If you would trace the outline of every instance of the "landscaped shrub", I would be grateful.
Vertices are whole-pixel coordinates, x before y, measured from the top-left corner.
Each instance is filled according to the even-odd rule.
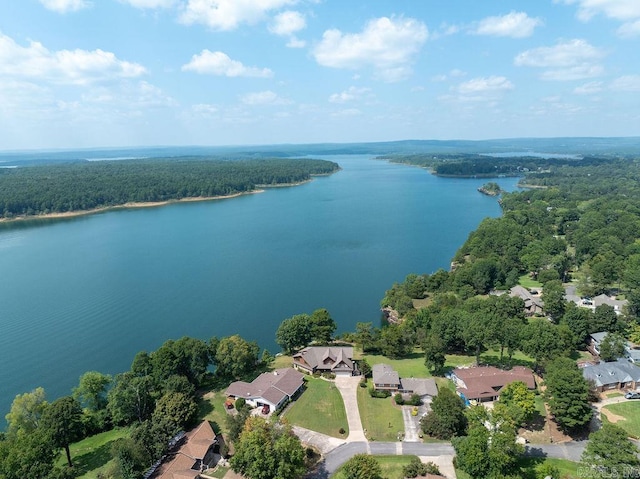
[[[405,404],[414,406],[418,406],[422,404],[422,401],[419,395],[415,393],[411,395],[409,399],[405,401]]]
[[[366,388],[367,386],[367,379],[364,377],[360,380],[359,385],[362,388]]]
[[[391,392],[387,390],[377,390],[370,387],[369,389],[369,393],[371,397],[376,398],[387,398],[391,396]]]
[[[400,394],[399,392],[394,395],[394,400],[397,405],[403,405],[405,402],[401,393]]]
[[[323,377],[326,379],[335,379],[336,375],[333,373],[323,373],[322,376]]]
[[[339,434],[343,435],[346,432],[344,428],[340,428],[339,430]]]
[[[235,403],[235,407],[238,411],[239,410],[246,406],[246,401],[244,398],[240,397],[236,399]]]

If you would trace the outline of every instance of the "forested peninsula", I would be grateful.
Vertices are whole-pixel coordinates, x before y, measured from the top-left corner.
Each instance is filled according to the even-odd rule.
[[[287,185],[308,181],[313,176],[330,174],[339,170],[339,165],[330,161],[310,159],[238,159],[232,160],[207,157],[182,157],[178,158],[160,158],[117,161],[84,161],[0,169],[0,220],[5,220],[74,213],[84,213],[117,206],[167,202],[176,200],[216,198],[254,192],[258,187]]]

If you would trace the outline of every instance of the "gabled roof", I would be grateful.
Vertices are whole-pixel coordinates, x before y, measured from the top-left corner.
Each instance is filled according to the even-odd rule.
[[[604,294],[599,295],[594,297],[593,302],[594,307],[606,304],[612,307],[617,311],[621,311],[624,306],[629,302],[625,300],[618,300],[614,297],[611,297]]]
[[[198,477],[200,472],[199,468],[192,469],[199,464],[198,461],[204,459],[206,454],[215,441],[216,436],[209,422],[205,420],[197,427],[186,433],[186,441],[173,456],[170,456],[171,460],[163,463],[152,476],[159,479],[194,479]]]
[[[269,373],[263,373],[250,383],[239,381],[234,382],[227,388],[226,395],[229,396],[242,397],[246,399],[252,399],[263,398],[269,402],[276,405],[280,403],[284,398],[294,395],[303,383],[303,374],[292,368],[282,368]]]
[[[625,382],[636,382],[640,381],[640,368],[625,359],[621,358],[616,361],[608,362],[602,362],[596,365],[587,365],[582,370],[585,379],[594,381],[597,387],[605,386],[609,384],[613,384]]]
[[[599,344],[605,339],[608,334],[609,333],[605,331],[603,332],[599,332],[591,333],[589,336],[598,344]]]
[[[296,361],[306,363],[311,369],[332,370],[354,370],[354,365],[352,360],[353,356],[353,347],[306,347],[292,357]]]
[[[525,301],[525,307],[530,308],[533,306],[543,308],[544,304],[543,300],[538,296],[533,294],[526,288],[520,285],[516,285],[509,290],[509,295],[512,297],[519,297]]]
[[[421,396],[429,396],[434,397],[438,395],[438,389],[435,380],[432,378],[401,378],[401,388],[406,391],[412,391],[412,393]]]
[[[181,447],[180,451],[196,459],[203,459],[205,456],[209,448],[215,441],[216,435],[209,422],[205,420],[196,428],[190,431],[186,435],[186,443]]]
[[[374,384],[386,384],[399,386],[400,382],[399,375],[390,365],[386,364],[375,364],[372,369],[373,380]]]
[[[452,373],[463,383],[457,390],[468,398],[488,398],[498,396],[501,389],[506,385],[516,381],[521,381],[525,383],[529,389],[535,389],[535,380],[531,369],[521,366],[516,366],[509,370],[502,370],[492,366],[481,366],[483,367],[461,368],[454,369]]]

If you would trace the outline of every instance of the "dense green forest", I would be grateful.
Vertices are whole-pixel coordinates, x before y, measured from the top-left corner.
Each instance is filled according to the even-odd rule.
[[[214,197],[253,191],[258,185],[275,185],[293,183],[307,180],[313,175],[329,174],[340,169],[337,164],[329,161],[306,159],[278,159],[226,160],[198,157],[92,162],[86,161],[0,169],[0,218],[9,218],[84,210],[121,205],[132,202],[158,202],[198,197]]]
[[[520,156],[516,157],[458,153],[453,154],[441,153],[432,155],[422,154],[397,154],[378,157],[396,163],[418,166],[430,169],[434,175],[449,177],[472,177],[489,178],[511,176],[523,176],[531,172],[549,172],[551,168],[564,167],[580,167],[607,164],[612,160],[605,157],[595,157],[591,156],[583,157],[576,156],[557,158],[558,157]]]

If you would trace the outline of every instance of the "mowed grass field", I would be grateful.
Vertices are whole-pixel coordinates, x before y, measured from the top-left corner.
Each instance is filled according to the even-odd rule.
[[[358,387],[357,398],[363,429],[366,429],[366,435],[370,440],[381,441],[397,441],[398,432],[404,432],[404,423],[401,408],[394,404],[392,397],[386,398],[373,398],[369,395],[368,388]]]
[[[74,465],[74,474],[78,477],[85,479],[93,479],[104,473],[114,464],[111,458],[111,448],[114,442],[121,438],[129,437],[130,432],[129,428],[118,428],[89,437],[70,446],[70,450],[72,461]],[[58,459],[58,465],[66,465],[66,456],[63,450]]]
[[[334,437],[343,438],[348,435],[348,426],[344,404],[341,395],[333,383],[317,378],[308,377],[306,389],[286,411],[283,416],[292,424],[329,435]],[[344,435],[339,433],[341,427],[345,431]]]
[[[366,354],[362,356],[372,367],[376,364],[384,363],[388,364],[396,370],[401,378],[409,378],[413,377],[420,378],[432,377],[425,364],[424,352],[416,350],[409,357],[401,359],[390,359],[382,355]]]
[[[603,408],[608,410],[617,415],[624,417],[626,419],[615,422],[614,424],[624,429],[631,437],[640,438],[640,401],[636,400],[630,400],[626,402],[608,405]],[[602,415],[603,421],[608,421],[605,415]]]

